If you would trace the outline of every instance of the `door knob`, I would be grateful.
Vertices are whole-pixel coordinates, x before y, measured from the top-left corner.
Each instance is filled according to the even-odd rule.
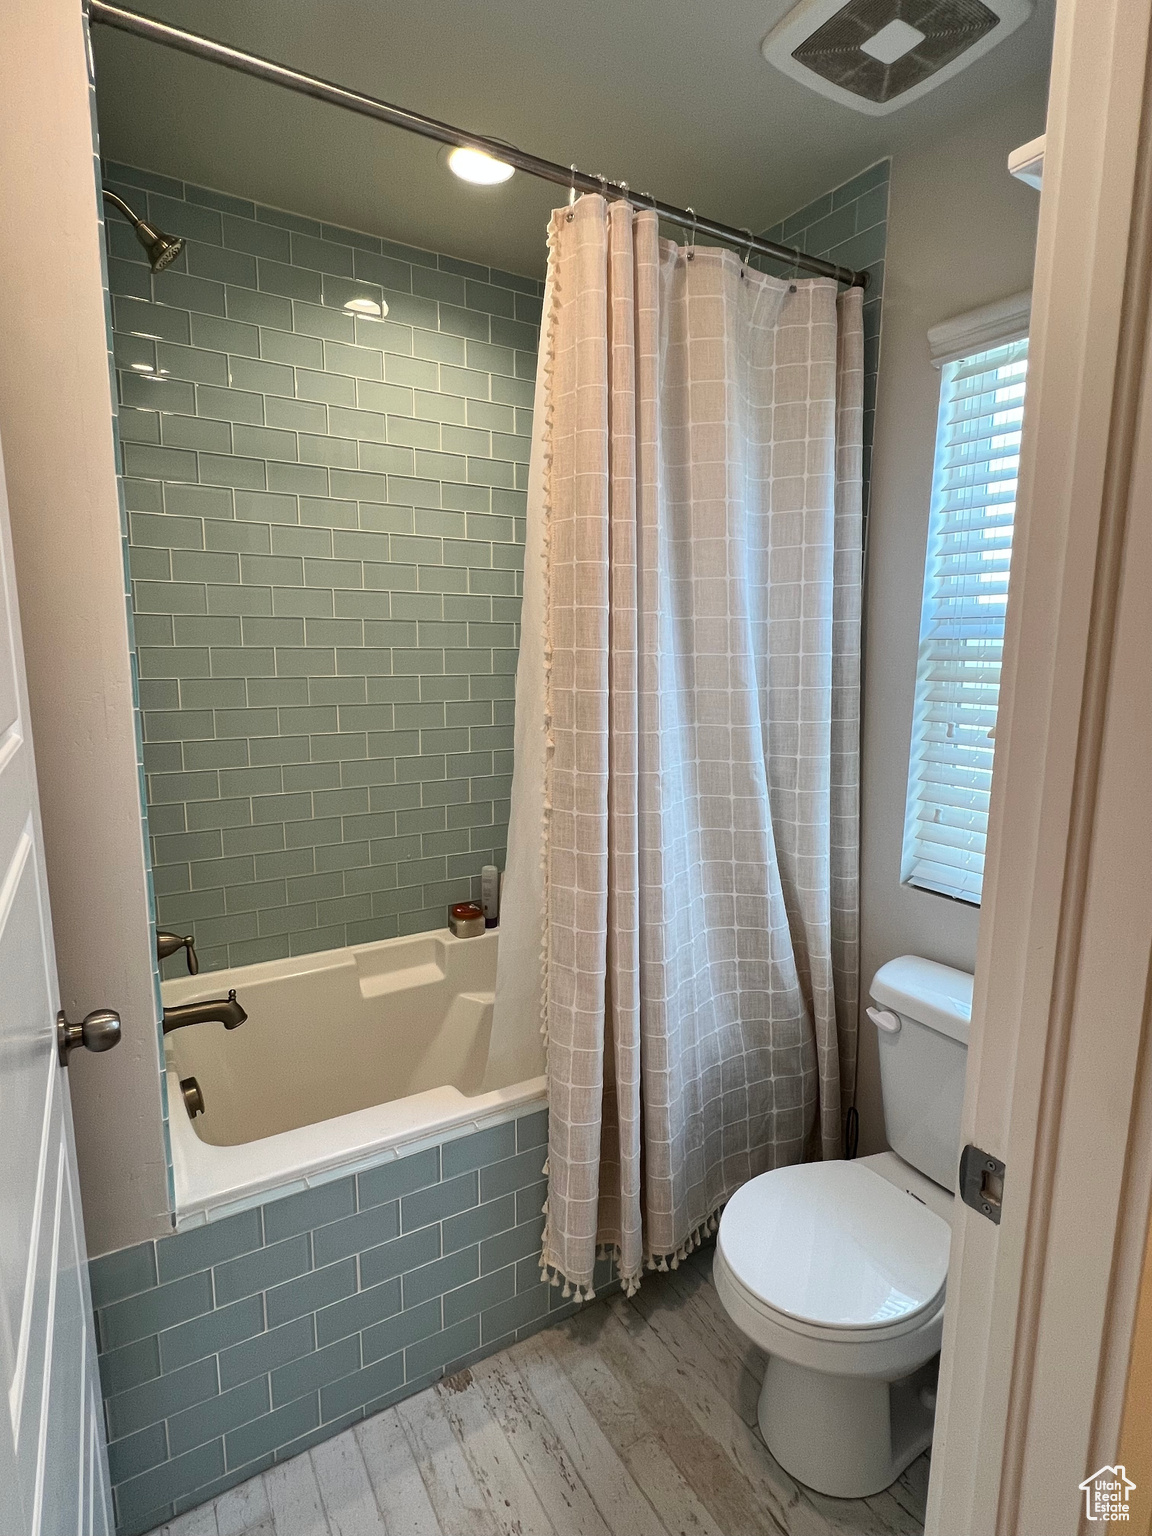
[[[92,1052],[105,1052],[118,1044],[121,1038],[121,1022],[118,1013],[109,1009],[98,1009],[88,1014],[81,1023],[68,1023],[63,1009],[57,1015],[57,1041],[60,1064],[67,1067],[70,1052],[79,1045]]]

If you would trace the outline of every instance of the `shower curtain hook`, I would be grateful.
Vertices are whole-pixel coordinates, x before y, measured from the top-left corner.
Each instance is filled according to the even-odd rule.
[[[697,215],[695,209],[688,205],[686,211],[692,215],[692,222],[690,230],[689,241],[685,254],[685,258],[688,262],[694,260],[697,225]]]
[[[596,173],[596,178],[599,182],[601,187],[601,195],[607,203],[607,189],[608,183],[607,178],[600,173]]]
[[[797,292],[797,281],[802,253],[797,247],[794,252],[795,258],[789,280],[790,284],[789,289],[790,294]]]
[[[748,235],[748,242],[743,259],[742,266],[742,276],[743,274],[743,269],[749,267],[751,258],[752,248],[756,238],[750,228],[742,227],[742,232]]]
[[[569,191],[568,204],[569,211],[566,216],[567,222],[572,222],[574,216],[572,209],[577,197],[575,179],[577,172],[577,167],[575,163],[571,163],[570,168],[572,178]]]

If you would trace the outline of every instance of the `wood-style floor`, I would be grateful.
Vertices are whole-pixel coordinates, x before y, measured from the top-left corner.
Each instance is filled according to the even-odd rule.
[[[893,1488],[866,1501],[833,1500],[801,1488],[773,1461],[758,1433],[755,1411],[763,1360],[730,1323],[710,1281],[710,1250],[667,1275],[651,1274],[631,1302],[616,1294],[274,1468],[161,1528],[170,1536],[713,1536],[920,1536],[928,1471],[927,1455],[917,1460]]]

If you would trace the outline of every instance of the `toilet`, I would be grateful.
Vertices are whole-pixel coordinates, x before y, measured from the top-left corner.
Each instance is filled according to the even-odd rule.
[[[885,963],[873,980],[868,1014],[878,1031],[885,1130],[892,1151],[868,1157],[779,1167],[747,1182],[728,1202],[720,1221],[713,1270],[718,1295],[736,1326],[769,1356],[757,1413],[764,1440],[777,1461],[799,1482],[833,1497],[863,1497],[883,1490],[931,1443],[950,1239],[950,1216],[960,1148],[960,1125],[972,991],[972,976],[912,955]]]

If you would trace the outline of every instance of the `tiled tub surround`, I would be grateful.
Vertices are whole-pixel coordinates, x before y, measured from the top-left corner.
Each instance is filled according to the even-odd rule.
[[[442,926],[445,902],[477,894],[480,866],[503,861],[512,757],[512,711],[527,470],[541,283],[318,223],[119,165],[105,165],[105,184],[188,244],[174,267],[151,276],[129,225],[110,216],[107,225],[153,858],[160,925],[194,932],[204,969],[238,965]],[[342,306],[356,296],[388,301],[387,320],[354,319]]]
[[[206,970],[254,963],[442,926],[444,901],[473,892],[480,863],[501,862],[509,786],[524,498],[540,284],[311,222],[124,167],[107,167],[107,183],[190,242],[176,270],[151,279],[128,227],[108,222],[149,794],[161,923],[195,931]],[[120,1529],[140,1532],[538,1326],[572,1304],[538,1281],[546,1115],[537,1111],[351,1173],[329,1169],[328,1182],[95,1261],[92,1274]],[[875,385],[887,193],[887,165],[875,167],[770,232],[873,273],[866,313],[869,389]],[[350,319],[342,304],[357,293],[389,300],[384,323]]]
[[[195,1504],[551,1321],[572,1304],[539,1279],[547,1111],[536,1112],[215,1222],[97,1259],[90,1265],[119,1530],[126,1536],[149,1529]]]

